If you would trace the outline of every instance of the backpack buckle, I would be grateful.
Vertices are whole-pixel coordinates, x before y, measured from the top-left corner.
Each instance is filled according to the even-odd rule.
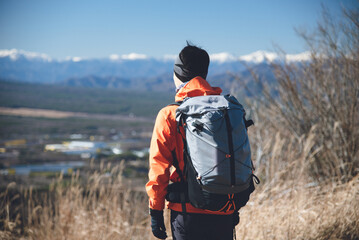
[[[192,127],[193,126],[195,127],[194,131],[198,132],[196,133],[203,131],[204,124],[201,122],[197,120],[194,120],[196,121],[192,123]]]

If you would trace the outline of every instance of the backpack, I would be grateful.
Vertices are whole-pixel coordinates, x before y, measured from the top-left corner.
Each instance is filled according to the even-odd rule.
[[[182,102],[176,110],[176,114],[177,128],[182,137],[184,144],[184,156],[185,166],[184,173],[186,177],[186,181],[183,180],[183,175],[179,172],[181,182],[177,184],[180,190],[185,192],[185,197],[181,196],[179,202],[189,201],[194,207],[214,211],[219,211],[226,212],[230,210],[237,210],[246,204],[249,199],[249,195],[254,191],[253,177],[258,184],[259,180],[253,173],[254,168],[251,159],[250,146],[247,133],[247,129],[254,121],[245,119],[245,110],[235,97],[228,95],[210,95],[187,98]],[[176,188],[176,184],[168,187],[169,195],[173,194]],[[180,130],[180,126],[183,127],[185,136],[183,136]],[[179,170],[178,163],[174,160],[175,167]]]

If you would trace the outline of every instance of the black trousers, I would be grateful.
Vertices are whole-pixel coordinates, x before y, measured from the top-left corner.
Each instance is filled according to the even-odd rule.
[[[173,240],[233,240],[233,220],[232,215],[222,215],[202,214],[186,213],[178,212],[171,210],[171,228],[172,232]]]

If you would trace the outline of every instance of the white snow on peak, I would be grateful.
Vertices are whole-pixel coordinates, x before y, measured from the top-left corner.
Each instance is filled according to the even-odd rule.
[[[165,55],[164,55],[162,59],[166,61],[175,61],[178,55],[172,54],[167,54]]]
[[[121,57],[117,54],[111,54],[109,57],[110,60],[115,61],[119,60],[120,58]]]
[[[71,61],[72,60],[74,62],[79,62],[83,60],[81,57],[72,57]]]
[[[259,50],[261,51],[257,51],[250,54],[239,57],[239,60],[242,61],[257,63],[267,61],[271,62],[278,59],[278,55],[277,54],[272,52],[263,51]]]
[[[64,60],[65,61],[79,62],[85,60],[85,58],[79,57],[75,57],[67,56]],[[63,60],[59,60],[62,61],[63,61]]]
[[[279,60],[283,60],[289,62],[309,61],[311,58],[311,53],[307,51],[297,54],[287,54],[279,55],[273,52],[263,51],[260,50],[247,55],[245,55],[238,57],[226,52],[210,54],[210,58],[212,62],[216,62],[221,63],[238,61],[255,63],[256,64],[263,62],[271,62]],[[22,50],[14,49],[7,49],[1,50],[0,48],[0,58],[8,57],[14,61],[22,57],[23,57],[29,60],[41,60],[49,62],[54,61],[47,54],[32,52]],[[136,53],[130,53],[128,54],[119,55],[117,54],[112,54],[108,57],[111,61],[128,60],[142,60],[149,59],[148,55]],[[174,61],[178,55],[173,54],[167,54],[158,60],[167,61]],[[69,57],[71,56],[65,58],[65,61],[79,62],[87,59],[88,58],[76,57]]]
[[[297,54],[287,54],[286,57],[286,61],[290,62],[309,61],[311,58],[311,53],[308,51],[305,52]]]
[[[234,56],[226,52],[222,52],[222,53],[211,54],[210,57],[211,61],[219,62],[220,63],[229,62],[237,60]]]
[[[129,53],[131,54],[124,54],[120,56],[121,55],[115,54],[111,54],[109,57],[109,58],[111,61],[128,60],[143,60],[148,58],[147,55],[143,54],[133,53]]]
[[[125,54],[121,56],[122,59],[127,60],[141,60],[149,58],[144,54],[132,53],[128,54]]]
[[[5,50],[0,50],[0,57],[9,57],[10,59],[14,61],[23,56],[28,60],[39,59],[50,62],[53,60],[46,54],[33,52],[23,51],[25,50],[12,49],[8,50],[4,49]]]
[[[266,61],[270,62],[284,60],[288,62],[292,62],[309,61],[311,58],[311,54],[309,51],[300,53],[298,54],[292,54],[278,55],[277,53],[264,51],[257,51],[250,54],[239,57],[239,60],[242,61],[256,63],[260,63]]]

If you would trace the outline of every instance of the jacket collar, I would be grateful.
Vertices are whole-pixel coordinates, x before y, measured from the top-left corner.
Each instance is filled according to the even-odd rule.
[[[187,97],[203,96],[208,95],[217,95],[221,94],[222,90],[221,88],[217,87],[211,87],[209,83],[201,77],[198,76],[189,81],[189,82],[178,91],[175,97],[175,101],[178,102],[178,101],[182,101]]]

